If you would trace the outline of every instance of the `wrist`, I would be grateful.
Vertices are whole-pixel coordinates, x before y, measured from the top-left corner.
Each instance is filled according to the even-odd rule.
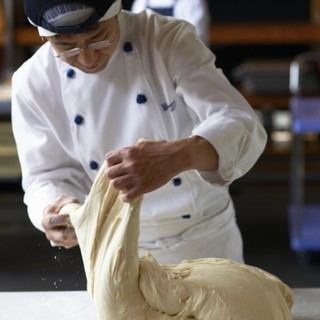
[[[207,170],[211,170],[216,171],[218,168],[218,155],[214,147],[205,139],[199,136],[190,136],[184,140],[183,155],[183,159],[185,159],[185,164],[189,167],[186,169]]]

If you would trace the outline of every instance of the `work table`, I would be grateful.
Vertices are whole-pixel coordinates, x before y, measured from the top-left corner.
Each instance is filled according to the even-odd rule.
[[[49,292],[0,292],[0,320],[44,320],[94,320],[96,319],[90,297],[88,292],[84,291],[51,291]],[[301,288],[293,289],[295,301],[292,311],[294,320],[320,320],[320,288]]]

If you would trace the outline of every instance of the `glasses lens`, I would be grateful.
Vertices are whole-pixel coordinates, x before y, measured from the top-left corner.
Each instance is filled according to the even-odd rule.
[[[78,55],[81,51],[86,50],[86,48],[84,49],[79,48],[75,48],[62,52],[61,52],[56,56],[58,57],[66,59]],[[112,41],[106,40],[98,42],[88,45],[87,49],[96,50],[104,49],[112,44]]]
[[[112,43],[112,41],[107,40],[103,40],[105,41],[102,41],[90,44],[88,47],[89,48],[95,50],[103,49],[111,45]]]
[[[63,58],[69,58],[77,55],[83,50],[80,48],[76,48],[72,49],[62,52],[58,54],[58,57]]]

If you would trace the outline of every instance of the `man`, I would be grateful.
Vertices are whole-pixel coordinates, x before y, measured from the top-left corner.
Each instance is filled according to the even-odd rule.
[[[129,202],[143,194],[139,245],[141,251],[149,250],[160,263],[176,263],[182,260],[213,256],[243,261],[241,236],[235,220],[235,213],[227,186],[248,171],[256,161],[265,147],[266,133],[252,109],[215,66],[215,57],[198,38],[190,24],[161,16],[147,10],[139,14],[121,11],[121,0],[52,1],[46,0],[24,0],[26,14],[30,22],[38,27],[39,35],[48,41],[14,73],[13,79],[12,102],[12,123],[22,170],[23,186],[30,219],[36,227],[45,232],[48,239],[57,245],[69,248],[78,243],[66,215],[58,215],[61,208],[69,203],[84,202],[99,168],[106,159],[108,166],[106,174],[116,189],[120,190],[123,201]]]

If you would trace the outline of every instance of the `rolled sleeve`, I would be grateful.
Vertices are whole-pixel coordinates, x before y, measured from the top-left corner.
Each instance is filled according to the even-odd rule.
[[[235,87],[230,83],[221,70],[215,66],[215,55],[197,41],[188,41],[189,36],[193,38],[192,32],[184,32],[177,42],[180,51],[185,53],[184,59],[170,60],[170,69],[177,84],[176,91],[183,99],[193,119],[197,119],[191,134],[200,136],[209,141],[216,150],[219,156],[219,167],[217,172],[199,171],[200,176],[212,183],[229,184],[249,171],[261,155],[266,145],[267,136],[263,126],[253,109]]]

